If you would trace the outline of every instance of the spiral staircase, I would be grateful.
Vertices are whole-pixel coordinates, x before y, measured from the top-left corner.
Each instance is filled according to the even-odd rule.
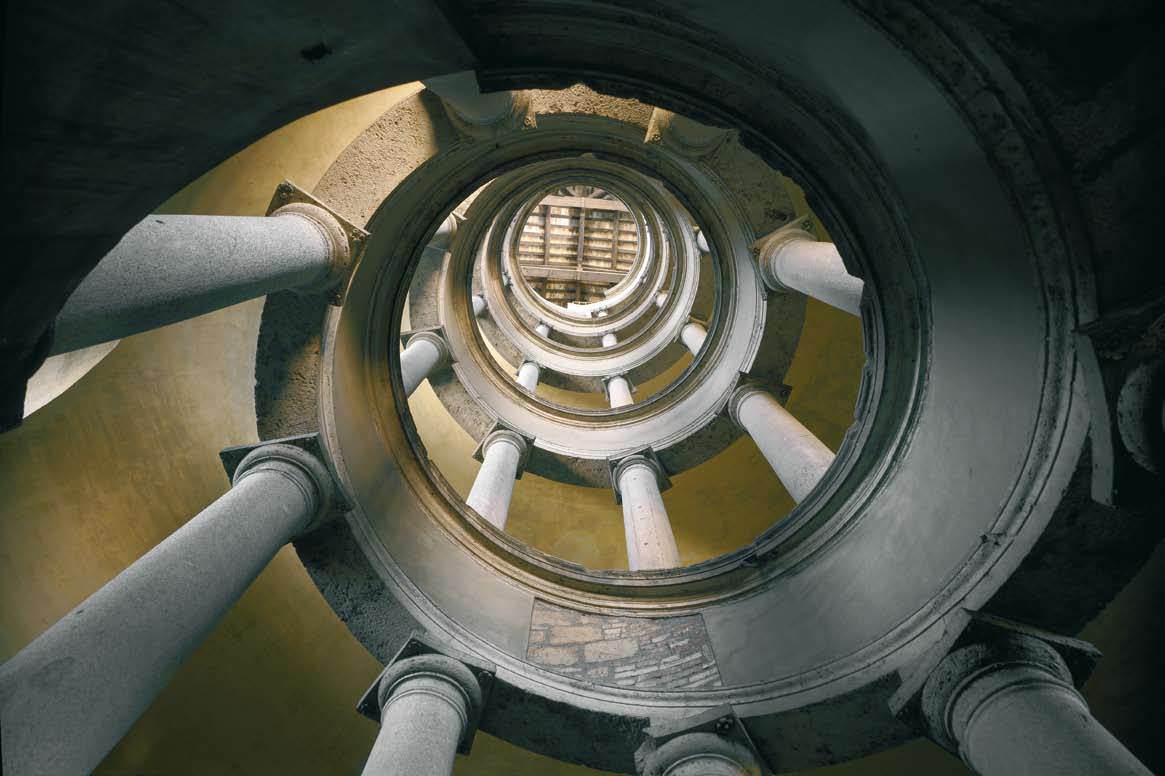
[[[307,94],[422,78],[426,88],[396,103],[343,149],[310,192],[289,179],[273,190],[266,216],[149,215],[102,243],[57,242],[49,251],[78,275],[23,360],[64,389],[123,337],[265,296],[254,365],[258,442],[221,451],[231,489],[0,667],[4,773],[87,773],[95,767],[281,547],[290,543],[330,608],[384,668],[355,706],[380,727],[365,774],[448,774],[480,730],[546,756],[612,772],[668,775],[773,773],[838,763],[926,735],[982,774],[1149,773],[1091,714],[1079,693],[1099,654],[1075,633],[1137,569],[1080,563],[1100,551],[1105,520],[1148,524],[1160,509],[1163,296],[1150,294],[1152,270],[1092,262],[1069,215],[1075,211],[1024,88],[975,27],[920,3],[826,3],[809,14],[779,3],[750,20],[723,4],[689,3],[681,11],[572,3],[459,3],[455,15],[424,3],[402,3],[392,26],[348,8],[333,21],[354,37],[297,52],[302,60],[345,67],[289,83],[273,65],[264,104],[245,107],[228,85],[189,116],[228,106],[264,119],[213,135],[225,144],[305,110]],[[827,309],[850,348],[830,369],[842,391],[823,439],[798,412],[818,399],[797,377]],[[1041,577],[1073,569],[1082,581],[1044,607]],[[743,450],[757,464],[728,479],[724,461]],[[553,529],[570,512],[582,528],[568,540]],[[310,28],[310,14],[284,9],[288,29]],[[732,525],[720,543],[694,540],[718,524]],[[766,496],[734,502],[729,494],[744,487]],[[150,208],[118,201],[121,217]]]

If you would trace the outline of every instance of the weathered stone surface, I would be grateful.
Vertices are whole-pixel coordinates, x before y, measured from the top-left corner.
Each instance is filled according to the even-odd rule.
[[[641,689],[709,689],[723,685],[701,615],[660,618],[618,617],[586,613],[536,601],[532,616],[527,660],[560,673],[596,684]]]

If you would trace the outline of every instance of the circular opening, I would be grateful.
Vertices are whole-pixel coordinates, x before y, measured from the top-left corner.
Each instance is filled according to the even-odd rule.
[[[639,258],[639,233],[637,216],[625,202],[600,186],[580,182],[559,186],[542,196],[528,213],[518,229],[517,258],[521,281],[543,300],[573,313],[601,318],[610,315],[605,304],[614,291],[625,281]]]
[[[658,496],[675,537],[677,560],[660,568],[704,576],[733,566],[791,513],[805,494],[795,493],[779,478],[763,450],[728,411],[727,400],[742,379],[757,385],[790,414],[802,416],[830,460],[840,448],[853,417],[866,360],[860,318],[789,289],[765,292],[752,249],[760,231],[815,222],[797,185],[770,169],[774,189],[768,202],[739,204],[742,193],[727,190],[713,163],[660,165],[658,150],[651,160],[575,147],[515,158],[482,176],[488,183],[447,205],[460,223],[446,250],[425,249],[414,274],[401,330],[431,328],[447,341],[447,367],[423,380],[407,402],[420,459],[475,534],[539,567],[610,580],[636,563],[628,553],[628,521],[616,464],[633,454],[644,454],[657,475]],[[735,166],[764,164],[734,139],[720,146]],[[607,272],[600,285],[582,282],[587,271]],[[397,349],[403,366],[408,360],[409,335]]]

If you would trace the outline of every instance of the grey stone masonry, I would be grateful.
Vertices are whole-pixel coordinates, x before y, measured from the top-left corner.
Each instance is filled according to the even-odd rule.
[[[528,661],[564,675],[594,684],[635,689],[711,689],[723,686],[702,616],[694,615],[660,618],[622,617],[593,614],[560,607],[538,600],[533,609],[527,654]]]

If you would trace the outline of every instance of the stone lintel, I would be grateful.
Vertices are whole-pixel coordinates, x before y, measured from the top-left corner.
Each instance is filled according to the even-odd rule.
[[[294,205],[309,205],[324,211],[333,218],[342,232],[347,244],[346,256],[339,257],[330,280],[334,288],[329,300],[332,305],[341,305],[347,289],[348,279],[362,255],[369,238],[369,233],[353,223],[332,208],[289,180],[285,180],[276,187],[266,211],[266,215],[270,216],[280,209]]]
[[[385,666],[385,670],[406,659],[428,655],[438,655],[450,658],[464,664],[476,678],[481,689],[482,699],[479,708],[469,708],[470,716],[466,731],[459,743],[458,754],[469,754],[483,711],[487,708],[496,672],[496,665],[444,644],[423,630],[413,630],[404,644]],[[356,708],[359,713],[379,724],[381,713],[379,698],[380,683],[384,672],[380,673],[358,702]]]

